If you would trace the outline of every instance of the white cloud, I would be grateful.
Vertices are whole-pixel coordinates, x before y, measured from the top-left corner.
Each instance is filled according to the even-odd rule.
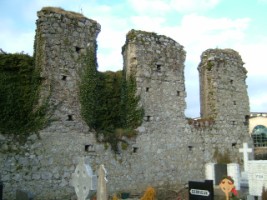
[[[221,1],[219,0],[171,0],[170,3],[171,7],[177,11],[183,13],[191,12],[195,12],[212,9],[213,8]]]
[[[130,19],[133,24],[134,28],[137,29],[143,30],[151,32],[155,32],[160,30],[160,29],[164,28],[163,24],[165,21],[165,19],[161,17],[157,17],[141,16],[133,16],[135,17],[131,17],[131,19]]]
[[[132,6],[134,10],[139,13],[144,14],[144,13],[148,15],[149,14],[154,14],[152,13],[159,15],[164,14],[165,12],[170,10],[171,8],[169,4],[169,0],[144,0],[140,1],[134,0],[128,0],[129,4]]]
[[[140,1],[134,0],[128,0],[129,4],[132,6],[135,11],[142,14],[146,13],[147,14],[153,14],[162,15],[166,13],[164,12],[171,11],[175,11],[181,13],[195,12],[212,9],[213,8],[217,5],[219,4],[220,0],[144,0]]]

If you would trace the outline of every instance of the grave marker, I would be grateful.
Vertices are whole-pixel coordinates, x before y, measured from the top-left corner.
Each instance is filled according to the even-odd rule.
[[[239,152],[242,153],[243,153],[244,170],[246,173],[247,169],[247,163],[249,159],[248,158],[248,154],[252,152],[252,149],[250,148],[248,148],[248,144],[247,143],[243,143],[243,148],[239,149]]]
[[[231,177],[232,177],[232,178],[234,181],[236,190],[240,190],[240,182],[241,180],[240,175],[240,171],[239,164],[235,163],[229,163],[231,164],[227,164],[227,175]]]
[[[192,200],[214,200],[214,194],[213,185],[213,181],[211,180],[205,180],[205,182],[189,181],[189,199]]]
[[[93,174],[91,167],[87,164],[85,162],[84,158],[82,158],[79,163],[76,167],[75,171],[72,175],[72,185],[74,186],[75,190],[78,200],[85,200],[92,192],[96,190],[96,176],[94,175]]]
[[[215,185],[219,185],[221,180],[222,180],[223,177],[227,175],[227,165],[225,164],[215,164]]]
[[[255,196],[261,196],[262,190],[263,187],[267,188],[267,160],[254,160],[248,162],[248,174],[249,190],[249,194]]]
[[[107,185],[106,187],[107,180],[106,176],[107,172],[103,164],[101,165],[100,166],[98,172],[98,179],[97,196],[97,200],[107,200]]]

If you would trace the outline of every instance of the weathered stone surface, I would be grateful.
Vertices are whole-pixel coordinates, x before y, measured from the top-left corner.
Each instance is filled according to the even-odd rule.
[[[11,136],[1,136],[0,166],[5,189],[4,199],[15,199],[15,188],[24,188],[29,191],[33,191],[35,199],[75,199],[75,192],[70,183],[71,176],[78,162],[78,157],[89,157],[93,172],[97,170],[97,166],[104,164],[109,174],[109,191],[142,191],[149,185],[162,187],[167,186],[175,186],[186,183],[190,180],[204,179],[204,165],[209,162],[217,162],[216,148],[220,153],[227,153],[232,162],[236,162],[242,158],[238,151],[242,144],[249,140],[248,128],[245,124],[245,116],[249,114],[249,105],[245,82],[246,72],[242,65],[242,61],[238,53],[232,50],[207,50],[202,55],[202,60],[199,66],[201,91],[201,110],[202,118],[197,120],[187,120],[184,113],[186,106],[186,91],[184,81],[184,63],[186,54],[182,45],[168,37],[142,31],[133,30],[128,33],[126,43],[123,48],[124,66],[128,78],[131,74],[135,77],[137,85],[137,93],[141,98],[140,104],[145,108],[145,115],[142,125],[136,130],[140,132],[137,137],[129,141],[129,147],[116,155],[102,144],[96,142],[94,135],[81,118],[78,87],[80,79],[81,66],[78,61],[80,56],[86,53],[86,48],[96,44],[96,38],[100,30],[100,25],[96,22],[77,14],[56,9],[43,9],[38,14],[36,37],[36,62],[41,69],[43,83],[41,101],[51,94],[49,104],[55,111],[53,116],[56,120],[47,128],[39,132],[38,136],[33,136],[29,138],[25,145],[16,144]],[[85,145],[93,145],[94,151],[85,151]]]

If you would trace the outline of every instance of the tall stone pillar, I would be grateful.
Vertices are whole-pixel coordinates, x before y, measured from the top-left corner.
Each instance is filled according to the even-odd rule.
[[[95,56],[96,37],[100,31],[100,26],[96,21],[89,19],[78,13],[68,12],[60,8],[46,7],[38,12],[38,16],[35,43],[35,51],[36,67],[40,70],[42,79],[41,98],[40,102],[43,103],[48,99],[48,103],[51,111],[53,112],[52,119],[56,121],[50,126],[51,131],[56,131],[59,129],[68,131],[75,129],[81,129],[85,128],[83,121],[81,118],[81,107],[79,99],[79,87],[81,76],[83,71],[82,66],[83,57],[88,56]],[[89,48],[93,49],[93,55],[87,55],[88,49]]]

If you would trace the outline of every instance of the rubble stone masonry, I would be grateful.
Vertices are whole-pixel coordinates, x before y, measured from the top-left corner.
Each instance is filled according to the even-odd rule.
[[[115,154],[103,144],[96,142],[93,131],[86,125],[81,116],[81,106],[79,100],[79,86],[82,70],[80,56],[88,56],[85,51],[95,45],[97,36],[100,31],[100,26],[96,21],[88,19],[78,13],[68,12],[61,9],[47,7],[38,12],[35,49],[36,67],[39,67],[43,81],[40,102],[49,97],[49,103],[50,109],[54,109],[54,122],[36,135],[31,135],[23,146],[13,141],[12,137],[0,135],[1,148],[0,153],[1,178],[4,184],[4,199],[15,199],[15,189],[22,189],[32,192],[36,200],[41,199],[75,199],[75,193],[70,181],[79,157],[86,157],[90,165],[95,172],[100,164],[104,164],[108,172],[108,188],[111,193],[117,191],[130,191],[139,192],[144,190],[147,186],[162,187],[177,187],[191,180],[204,180],[204,167],[207,162],[222,162],[221,158],[225,155],[233,162],[242,163],[241,156],[238,151],[243,142],[249,142],[248,124],[249,106],[247,90],[245,81],[247,72],[243,66],[242,59],[236,51],[228,49],[211,49],[204,52],[201,57],[201,62],[198,68],[200,76],[201,118],[197,120],[187,119],[184,113],[186,106],[186,95],[184,75],[184,63],[186,55],[182,45],[168,37],[147,32],[134,30],[129,31],[122,52],[124,60],[124,68],[127,77],[134,76],[137,84],[137,94],[141,96],[140,104],[144,107],[145,114],[142,125],[138,129],[138,137],[128,140],[129,145],[126,150],[121,150],[119,154]]]

